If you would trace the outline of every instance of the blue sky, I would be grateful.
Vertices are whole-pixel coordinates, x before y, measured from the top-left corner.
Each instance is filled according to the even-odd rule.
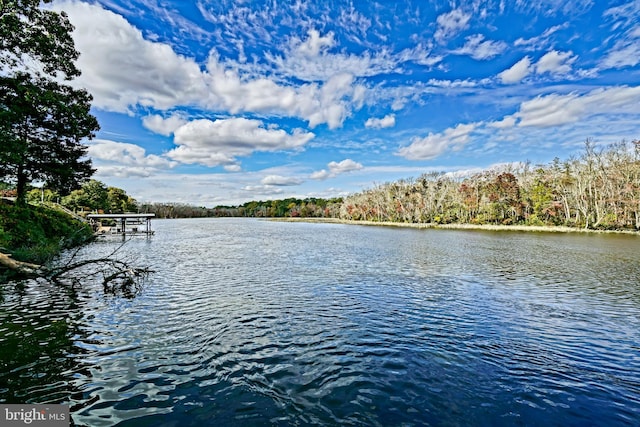
[[[208,206],[290,197],[333,197],[360,191],[381,183],[437,171],[471,171],[511,162],[543,163],[577,154],[588,137],[599,145],[640,138],[640,1],[551,0],[356,2],[327,1],[123,0],[71,1],[56,1],[52,8],[65,11],[75,27],[74,40],[81,55],[77,64],[84,74],[73,83],[86,88],[94,96],[93,111],[103,128],[88,145],[99,180],[124,189],[139,201],[174,202]]]

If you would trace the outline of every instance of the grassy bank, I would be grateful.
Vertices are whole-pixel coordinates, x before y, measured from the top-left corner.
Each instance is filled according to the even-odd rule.
[[[49,208],[36,206],[19,207],[12,204],[0,203],[0,251],[11,255],[13,259],[38,264],[47,263],[63,249],[79,245],[91,238],[92,234],[90,227],[72,218],[67,214]]]
[[[470,230],[501,231],[517,231],[538,232],[561,233],[599,233],[628,234],[640,236],[640,232],[631,230],[598,230],[573,227],[559,226],[507,225],[487,225],[465,224],[410,223],[396,222],[385,222],[354,220],[346,220],[334,218],[278,218],[273,220],[296,222],[311,222],[332,223],[356,225],[396,227],[405,228],[430,229],[447,229]]]

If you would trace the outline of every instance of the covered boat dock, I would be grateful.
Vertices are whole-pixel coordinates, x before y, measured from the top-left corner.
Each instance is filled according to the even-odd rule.
[[[90,214],[86,216],[97,235],[135,235],[140,234],[149,236],[154,233],[150,224],[151,218],[155,217],[155,213],[125,213],[121,214]]]

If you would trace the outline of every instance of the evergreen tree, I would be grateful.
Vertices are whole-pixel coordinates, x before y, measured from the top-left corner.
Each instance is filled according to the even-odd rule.
[[[92,138],[99,127],[97,120],[90,113],[91,96],[84,90],[75,89],[68,85],[59,83],[60,77],[69,80],[80,74],[74,63],[78,56],[71,37],[72,27],[65,14],[41,9],[39,0],[0,0],[0,121],[0,179],[7,179],[15,183],[19,205],[24,203],[28,183],[36,180],[45,181],[48,187],[66,194],[92,175],[91,161],[85,158],[87,149],[80,141],[85,138]]]

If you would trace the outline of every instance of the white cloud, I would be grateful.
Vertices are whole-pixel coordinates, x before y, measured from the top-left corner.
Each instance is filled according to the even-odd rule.
[[[146,154],[146,150],[138,145],[101,139],[96,139],[89,144],[87,151],[89,156],[93,160],[100,176],[149,176],[160,170],[164,170],[175,167],[177,163],[166,158],[166,157],[150,154]]]
[[[519,38],[514,42],[514,46],[524,48],[533,51],[542,50],[548,47],[551,43],[551,36],[557,32],[567,27],[568,23],[564,24],[551,27],[544,31],[540,36],[534,37],[527,39]]]
[[[365,127],[377,129],[393,127],[396,123],[394,114],[389,114],[382,118],[369,118],[365,123]]]
[[[307,84],[297,87],[282,85],[266,78],[245,79],[236,71],[227,68],[220,62],[216,53],[212,51],[207,66],[208,75],[207,82],[210,90],[208,99],[202,102],[210,108],[222,109],[234,114],[242,112],[254,112],[272,114],[281,114],[303,118],[309,122],[310,128],[325,123],[332,129],[340,127],[346,118],[350,116],[354,101],[361,95],[361,86],[355,83],[353,75],[345,73],[335,75],[321,85],[315,83]]]
[[[618,44],[614,49],[607,54],[600,64],[601,67],[606,69],[615,68],[634,67],[640,63],[640,40],[631,42]]]
[[[527,56],[526,56],[511,67],[505,70],[497,75],[504,84],[513,84],[522,81],[525,77],[531,73],[531,59]]]
[[[236,157],[249,155],[256,151],[275,151],[299,149],[316,135],[297,129],[290,134],[281,129],[264,127],[261,121],[242,118],[231,118],[212,121],[207,119],[193,120],[174,131],[174,141],[177,147],[166,154],[171,158],[182,163],[201,164],[208,166],[227,165],[237,165]]]
[[[615,30],[637,24],[637,18],[640,13],[640,2],[631,0],[625,4],[607,9],[603,14],[604,17],[614,20],[613,30]]]
[[[572,67],[571,67],[577,58],[571,51],[567,52],[559,52],[555,50],[552,50],[540,58],[535,67],[536,73],[541,74],[547,72],[554,74],[567,74],[571,71]]]
[[[437,24],[437,29],[434,35],[434,37],[438,42],[443,43],[449,38],[468,28],[471,15],[464,12],[460,9],[455,9],[450,12],[438,16],[436,20]]]
[[[314,29],[308,30],[308,39],[305,41],[300,41],[296,49],[299,54],[310,57],[317,57],[323,51],[327,50],[335,45],[334,34],[330,31],[326,36],[322,37],[318,31]]]
[[[412,48],[407,48],[400,52],[397,56],[399,63],[408,62],[410,61],[430,68],[441,62],[445,58],[441,55],[433,55],[432,50],[433,46],[420,43]]]
[[[321,169],[323,170],[313,172],[309,177],[310,179],[317,180],[323,180],[327,179],[331,177],[330,172],[325,169]]]
[[[350,159],[345,159],[344,161],[338,162],[333,161],[328,164],[329,169],[332,174],[340,174],[353,171],[362,169],[363,165]]]
[[[358,99],[361,94],[361,87],[354,82],[354,75],[347,73],[336,74],[320,86],[315,83],[305,84],[297,88],[278,84],[271,80],[264,78],[258,78],[246,81],[235,71],[225,68],[224,64],[219,62],[217,55],[213,52],[207,64],[208,75],[207,82],[210,89],[210,96],[208,102],[212,108],[223,108],[233,114],[244,112],[252,112],[282,114],[301,117],[308,121],[310,128],[325,123],[332,129],[340,127],[346,118],[350,116],[353,101]]]
[[[607,9],[602,16],[613,21],[612,30],[616,39],[613,47],[604,57],[600,63],[600,67],[604,69],[634,67],[640,63],[640,26],[637,21],[640,14],[640,2],[636,1],[630,1],[625,4]]]
[[[599,64],[601,68],[608,69],[615,68],[634,67],[640,63],[640,25],[636,25],[629,30],[615,43],[613,47],[605,56]]]
[[[278,196],[284,193],[283,189],[276,187],[278,186],[266,185],[262,185],[258,186],[254,185],[248,185],[242,188],[242,190],[248,193],[252,193],[251,194],[254,199],[256,194],[270,198],[273,196]]]
[[[103,9],[99,6],[81,2],[60,2],[55,4],[56,9],[66,11],[74,27],[73,36],[76,47],[81,53],[77,63],[83,74],[76,80],[78,85],[87,88],[94,97],[93,106],[107,110],[122,112],[136,104],[161,109],[173,107],[178,102],[191,103],[207,91],[198,65],[192,60],[176,54],[169,45],[151,42],[144,39],[141,32],[132,26],[121,16]]]
[[[321,36],[317,30],[309,30],[307,40],[301,40],[296,37],[291,38],[290,44],[285,50],[284,55],[275,55],[268,52],[264,56],[276,69],[273,71],[286,77],[294,77],[303,81],[312,82],[326,81],[339,74],[351,74],[355,77],[364,77],[393,72],[398,70],[397,59],[385,48],[377,49],[374,54],[366,51],[359,55],[344,53],[329,53],[330,48],[336,45],[333,33],[329,33],[325,36]]]
[[[472,36],[467,37],[465,45],[462,47],[451,52],[460,55],[467,55],[477,60],[487,60],[492,58],[503,52],[507,47],[506,43],[499,41],[494,41],[486,40],[483,34],[477,34]]]
[[[515,173],[513,172],[522,170],[526,165],[526,163],[520,162],[515,162],[509,163],[502,162],[498,163],[495,163],[485,167],[479,167],[465,168],[446,172],[444,175],[445,176],[455,179],[467,178],[480,173],[489,172],[499,173],[508,172]]]
[[[523,58],[511,67],[501,72],[497,76],[503,84],[513,84],[518,83],[533,73],[540,75],[546,73],[556,76],[566,76],[572,72],[572,64],[576,61],[577,57],[571,51],[563,52],[552,50],[543,55],[535,64],[532,64],[531,58],[527,56]]]
[[[521,104],[518,112],[514,115],[518,120],[518,126],[545,127],[557,126],[584,120],[597,115],[618,114],[636,114],[640,109],[640,86],[636,87],[621,86],[603,89],[597,89],[583,95],[575,94],[560,95],[556,94],[537,97]]]
[[[177,129],[188,122],[185,118],[178,114],[175,114],[165,118],[159,115],[150,115],[143,118],[142,123],[144,127],[160,135],[169,136]]]
[[[572,16],[578,15],[589,12],[594,4],[594,0],[575,0],[571,1],[561,0],[516,0],[515,3],[517,7],[524,11],[529,12],[544,13],[545,15],[552,16],[559,12]]]
[[[411,144],[398,150],[397,154],[410,160],[428,160],[433,159],[441,155],[449,149],[458,150],[462,148],[469,140],[471,133],[475,130],[478,125],[474,123],[469,124],[459,124],[455,127],[446,129],[444,132],[435,134],[430,132],[428,136],[421,138],[414,138]]]
[[[242,169],[240,165],[238,164],[226,164],[225,166],[224,164],[224,169],[228,172],[240,172]]]
[[[261,181],[261,185],[278,186],[292,186],[301,184],[303,181],[300,179],[293,177],[286,177],[278,175],[269,175],[264,177]]]
[[[512,116],[506,116],[501,120],[488,123],[487,126],[499,129],[505,129],[514,127],[516,123],[516,118]]]
[[[429,86],[433,87],[450,89],[459,88],[472,88],[477,87],[478,83],[469,79],[463,80],[447,80],[429,79],[428,84]]]
[[[328,163],[328,170],[324,169],[315,172],[310,175],[310,178],[316,180],[323,180],[328,178],[332,178],[338,175],[362,169],[363,165],[350,159],[346,159],[338,163],[334,161]]]
[[[271,78],[242,76],[235,68],[220,60],[216,51],[212,51],[203,70],[193,59],[176,54],[169,45],[145,40],[141,32],[122,17],[97,5],[67,1],[55,3],[57,10],[65,10],[75,28],[73,35],[77,48],[81,54],[77,64],[83,73],[76,83],[88,89],[94,97],[93,106],[104,110],[126,112],[135,106],[151,107],[158,110],[165,110],[181,106],[194,106],[236,114],[242,112],[266,113],[298,117],[308,121],[311,127],[325,123],[332,129],[339,128],[355,107],[359,108],[366,88],[354,80],[356,75],[366,75],[378,66],[384,68],[388,62],[382,53],[379,60],[366,54],[362,57],[343,55],[336,57],[341,61],[333,62],[329,56],[325,71],[312,71],[321,75],[321,83],[310,83],[299,85],[281,83]],[[302,44],[301,56],[317,54],[323,58],[323,52],[331,43],[331,36],[322,37],[312,31],[308,40]],[[151,118],[147,124],[162,132],[168,132]]]

